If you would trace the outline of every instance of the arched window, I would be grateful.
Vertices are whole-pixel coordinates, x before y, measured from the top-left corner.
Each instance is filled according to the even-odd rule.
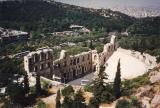
[[[77,63],[79,63],[79,58],[77,58]]]
[[[33,71],[36,72],[38,71],[38,67],[36,66],[35,66]]]
[[[90,57],[90,56],[88,53],[88,61]]]
[[[96,54],[94,57],[94,60],[98,59],[97,58]]]
[[[39,55],[37,54],[35,54],[35,62],[38,62],[39,60]]]
[[[83,60],[85,59],[83,55],[82,61],[85,61]]]
[[[76,65],[76,60],[75,58],[73,64]]]
[[[72,65],[72,59],[70,62],[70,65]]]

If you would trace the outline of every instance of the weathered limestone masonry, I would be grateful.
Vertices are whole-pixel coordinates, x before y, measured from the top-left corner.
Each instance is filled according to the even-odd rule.
[[[67,52],[63,50],[61,51],[60,58],[58,60],[54,61],[54,72],[55,76],[56,76],[60,77],[62,82],[67,82],[81,77],[89,73],[94,72],[99,72],[99,68],[100,66],[105,64],[106,62],[116,49],[117,47],[116,40],[116,36],[112,36],[111,39],[110,43],[108,43],[105,45],[104,46],[103,53],[102,51],[99,55],[96,50],[92,50],[88,52],[84,52],[80,54],[72,56],[67,55]]]
[[[93,67],[92,62],[92,51],[86,52],[84,52],[80,54],[72,56],[67,55],[67,52],[63,50],[62,49],[60,56],[60,58],[58,60],[54,61],[54,70],[55,76],[56,76],[60,77],[62,82],[66,82],[76,79],[85,75],[91,72],[93,72],[92,65]]]
[[[101,65],[105,65],[106,62],[113,53],[117,48],[116,40],[116,36],[111,36],[111,40],[110,43],[105,44],[104,47],[103,52],[102,52],[98,54],[96,50],[91,50],[87,52],[83,52],[77,55],[68,55],[66,51],[64,50],[61,51],[60,58],[54,61],[53,60],[52,50],[48,48],[37,50],[36,52],[32,52],[28,54],[28,55],[24,57],[24,62],[25,70],[28,72],[35,72],[39,73],[43,76],[48,78],[51,79],[53,78],[53,75],[60,78],[61,82],[63,82],[65,83],[81,77],[82,77],[87,74],[93,72],[98,72]],[[44,58],[43,60],[41,59]]]
[[[51,79],[53,74],[53,53],[52,49],[46,48],[40,48],[42,49],[37,49],[37,51],[29,53],[28,55],[24,57],[24,67],[28,74],[29,73],[35,73],[33,72],[40,74],[40,75],[45,77]]]

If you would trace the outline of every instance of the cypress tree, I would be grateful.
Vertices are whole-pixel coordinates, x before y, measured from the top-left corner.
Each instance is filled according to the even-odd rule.
[[[121,95],[121,76],[120,63],[120,59],[117,66],[117,70],[116,75],[114,81],[114,94],[116,99],[118,99]]]
[[[37,73],[36,78],[36,94],[39,94],[41,92],[41,88],[40,77],[39,73]]]
[[[61,98],[60,90],[57,91],[56,102],[56,108],[61,108],[60,98]]]
[[[24,77],[24,87],[25,93],[29,93],[30,88],[29,87],[29,81],[27,73],[26,73]]]

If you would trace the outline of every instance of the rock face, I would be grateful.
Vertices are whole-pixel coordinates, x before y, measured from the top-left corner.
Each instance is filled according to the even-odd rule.
[[[154,108],[160,108],[160,94],[156,94],[152,100],[151,103],[151,107]]]
[[[138,97],[142,97],[150,94],[147,94],[150,92],[151,88],[151,86],[147,85],[148,86],[141,87],[137,89],[138,94],[137,92],[136,96]]]
[[[160,63],[155,69],[154,67],[154,71],[150,73],[150,81],[151,83],[155,83],[160,81]]]
[[[160,108],[160,64],[158,65],[154,68],[151,70],[150,71],[149,75],[151,84],[146,85],[141,87],[137,89],[137,91],[134,96],[136,96],[138,99],[139,101],[140,99],[144,107],[145,105],[146,107],[147,108]]]
[[[152,83],[154,83],[160,81],[160,72],[156,71],[155,75],[150,77],[151,84]]]

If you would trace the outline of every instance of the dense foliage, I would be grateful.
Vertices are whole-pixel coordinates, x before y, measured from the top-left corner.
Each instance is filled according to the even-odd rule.
[[[124,99],[123,100],[119,100],[117,103],[115,108],[132,108],[132,107],[129,101],[128,101]]]
[[[136,78],[128,80],[123,81],[122,84],[122,92],[121,92],[123,96],[129,96],[137,90],[137,88],[138,88],[144,85],[150,84],[150,82],[148,74],[149,73],[145,74]]]
[[[62,90],[62,94],[64,97],[63,103],[58,105],[59,108],[86,108],[86,106],[84,102],[85,102],[85,98],[83,96],[83,91],[82,93],[81,89],[75,92],[76,91],[74,91],[72,86],[68,86],[66,87]],[[60,101],[60,98],[56,98],[56,101],[59,103],[58,101]]]
[[[18,81],[18,80],[24,73],[24,72],[20,66],[20,62],[19,62],[15,60],[9,59],[11,58],[6,57],[6,58],[0,60],[0,87],[6,86],[7,85],[13,82],[14,81]]]
[[[135,23],[128,28],[128,32],[131,34],[135,34],[148,35],[160,35],[160,17],[149,17],[145,18],[137,19]]]
[[[100,69],[99,74],[98,72],[98,77],[94,80],[92,88],[93,90],[93,94],[94,96],[90,101],[89,107],[94,108],[98,108],[101,103],[105,103],[105,102],[109,103],[113,101],[115,99],[113,91],[113,84],[107,83],[105,82],[108,78],[107,74],[104,72],[105,67],[101,66]]]
[[[142,108],[142,106],[140,102],[138,101],[136,97],[132,97],[131,102],[129,100],[125,99],[118,100],[117,104],[116,102],[116,107],[114,108]]]

